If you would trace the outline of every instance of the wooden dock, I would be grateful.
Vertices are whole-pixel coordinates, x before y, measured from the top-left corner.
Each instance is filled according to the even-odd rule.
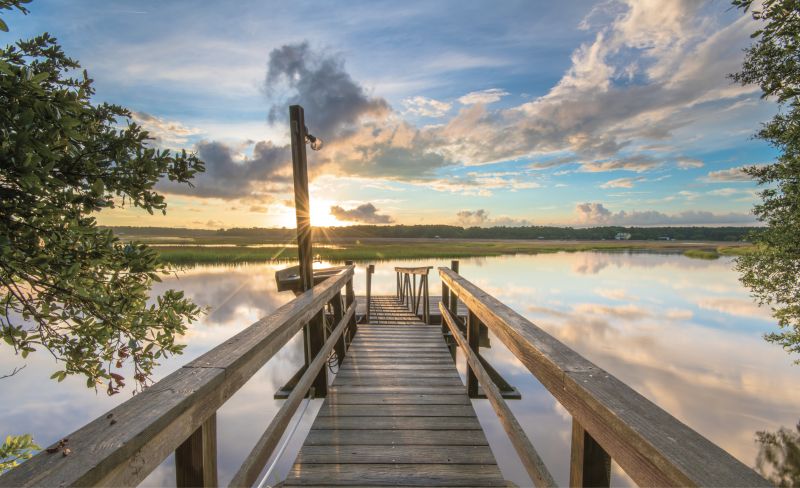
[[[506,486],[442,335],[441,327],[423,323],[395,298],[374,296],[370,302],[370,323],[361,325],[334,380],[324,403],[284,485],[409,486]]]
[[[398,294],[388,297],[371,296],[368,279],[369,322],[357,324],[352,264],[305,279],[316,284],[280,308],[145,390],[0,476],[0,487],[79,486],[136,486],[174,452],[176,487],[217,487],[217,410],[299,332],[306,335],[306,365],[287,383],[288,396],[230,481],[232,487],[256,487],[273,454],[283,452],[280,443],[305,397],[326,398],[284,484],[292,486],[507,486],[470,402],[486,397],[534,486],[551,488],[557,484],[507,402],[509,391],[503,379],[480,354],[482,329],[490,331],[572,416],[569,486],[610,486],[612,458],[639,486],[769,486],[768,482],[732,456],[457,273],[457,261],[448,268],[438,268],[443,298],[438,304],[443,325],[434,325],[409,311],[409,304],[428,303],[427,278],[414,294],[406,276],[398,277]],[[456,371],[452,354],[456,346],[467,362],[466,386]],[[428,268],[398,268],[400,274],[424,276]],[[334,358],[340,369],[329,386],[327,372]],[[466,307],[465,318],[455,311]]]

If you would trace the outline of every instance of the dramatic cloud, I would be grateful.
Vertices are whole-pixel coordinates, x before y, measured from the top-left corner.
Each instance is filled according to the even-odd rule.
[[[710,34],[708,19],[701,11],[707,6],[701,2],[688,0],[669,2],[612,2],[616,12],[607,25],[596,32],[594,40],[579,47],[572,53],[572,64],[556,85],[546,94],[520,106],[492,111],[480,104],[465,107],[441,131],[455,157],[469,164],[482,164],[525,157],[535,153],[571,152],[581,162],[584,171],[608,171],[620,169],[642,172],[663,164],[630,152],[648,141],[657,141],[667,145],[674,131],[692,123],[695,118],[687,116],[687,110],[712,117],[716,115],[715,103],[733,100],[750,92],[755,88],[731,85],[725,75],[739,69],[742,57],[741,50],[749,44],[753,25],[746,16]]]
[[[436,118],[443,117],[451,109],[452,105],[451,103],[442,102],[437,100],[420,96],[404,99],[403,103],[406,107],[409,113],[420,116]]]
[[[306,122],[312,132],[324,139],[339,137],[351,130],[366,116],[379,117],[390,111],[388,103],[383,99],[369,96],[361,85],[354,81],[344,68],[344,61],[338,56],[313,51],[307,42],[285,45],[270,52],[265,83],[266,92],[273,102],[269,110],[269,122],[286,121],[289,105],[298,104],[303,106],[307,115]],[[285,87],[292,93],[284,99],[279,96]]]
[[[580,225],[610,225],[633,226],[661,226],[684,225],[716,225],[727,224],[744,225],[753,224],[757,221],[752,215],[732,213],[724,214],[716,214],[705,211],[687,211],[670,215],[656,211],[625,211],[613,212],[609,210],[601,203],[584,203],[576,205],[577,220]]]
[[[158,185],[164,192],[190,195],[200,197],[210,197],[226,199],[248,198],[264,202],[273,200],[276,192],[291,191],[290,163],[291,157],[289,146],[276,146],[269,142],[262,141],[255,144],[252,157],[243,157],[233,148],[223,143],[203,141],[197,144],[196,148],[198,157],[206,163],[206,171],[197,175],[192,181],[193,187],[164,181]]]
[[[713,171],[708,173],[705,180],[712,182],[752,182],[753,178],[744,172],[742,167],[729,168],[731,169]]]
[[[197,135],[203,133],[200,129],[188,127],[177,121],[170,121],[150,114],[145,112],[132,112],[131,119],[146,130],[154,140],[153,142],[158,146],[172,148],[186,144],[191,136]]]
[[[392,223],[393,219],[387,215],[382,215],[378,214],[378,210],[372,203],[368,203],[357,206],[355,209],[346,210],[340,206],[332,206],[329,213],[334,216],[337,220],[345,222],[357,222],[371,224],[385,224]]]
[[[509,93],[501,89],[494,88],[478,91],[474,91],[458,98],[459,103],[464,105],[481,104],[490,104],[498,101],[503,97],[509,95]]]
[[[502,216],[495,218],[490,218],[489,213],[484,209],[480,209],[473,211],[465,210],[457,212],[457,224],[466,227],[488,227],[499,226],[512,227],[529,226],[533,224],[525,219],[515,219],[510,217]]]

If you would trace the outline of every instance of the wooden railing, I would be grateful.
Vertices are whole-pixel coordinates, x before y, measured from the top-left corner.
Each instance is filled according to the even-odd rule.
[[[423,309],[422,313],[423,321],[427,324],[431,323],[429,313],[430,302],[428,282],[428,274],[433,266],[426,266],[422,267],[395,267],[397,288],[396,293],[398,300],[403,304],[407,306],[414,315],[419,315],[419,308],[421,303]],[[419,285],[417,288],[417,276],[419,276]]]
[[[44,451],[0,477],[0,486],[136,486],[174,451],[177,486],[216,486],[216,411],[298,332],[309,325],[309,364],[292,391],[234,477],[231,486],[252,486],[279,441],[302,399],[308,394],[325,397],[327,381],[325,364],[333,348],[345,353],[344,331],[354,326],[355,301],[352,286],[354,267],[348,266],[225,342],[68,436],[69,456]],[[328,305],[333,319],[333,329],[329,331],[324,322]],[[346,293],[343,305],[343,287]]]
[[[478,359],[477,334],[481,323],[486,325],[572,416],[572,438],[569,486],[609,486],[611,458],[640,486],[771,486],[767,481],[719,447],[696,432],[499,301],[448,268],[439,268],[443,290],[440,308],[444,322],[467,358],[469,391],[481,385],[531,478],[537,486],[554,486],[554,481],[538,454],[507,406],[500,393]],[[454,310],[459,299],[468,309],[466,338],[461,332]]]

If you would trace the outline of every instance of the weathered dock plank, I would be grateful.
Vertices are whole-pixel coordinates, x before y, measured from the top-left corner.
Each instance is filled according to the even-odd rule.
[[[506,486],[446,345],[439,325],[425,325],[393,297],[373,297],[370,312],[370,323],[361,325],[331,386],[325,401],[284,484],[288,486],[338,485],[343,486]]]

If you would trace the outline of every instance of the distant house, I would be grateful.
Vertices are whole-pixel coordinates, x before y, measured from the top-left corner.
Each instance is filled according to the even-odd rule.
[[[675,240],[673,238],[666,236],[660,236],[662,237],[658,237],[658,240],[669,241]]]
[[[627,240],[631,239],[631,234],[629,233],[620,232],[615,235],[615,240]]]

